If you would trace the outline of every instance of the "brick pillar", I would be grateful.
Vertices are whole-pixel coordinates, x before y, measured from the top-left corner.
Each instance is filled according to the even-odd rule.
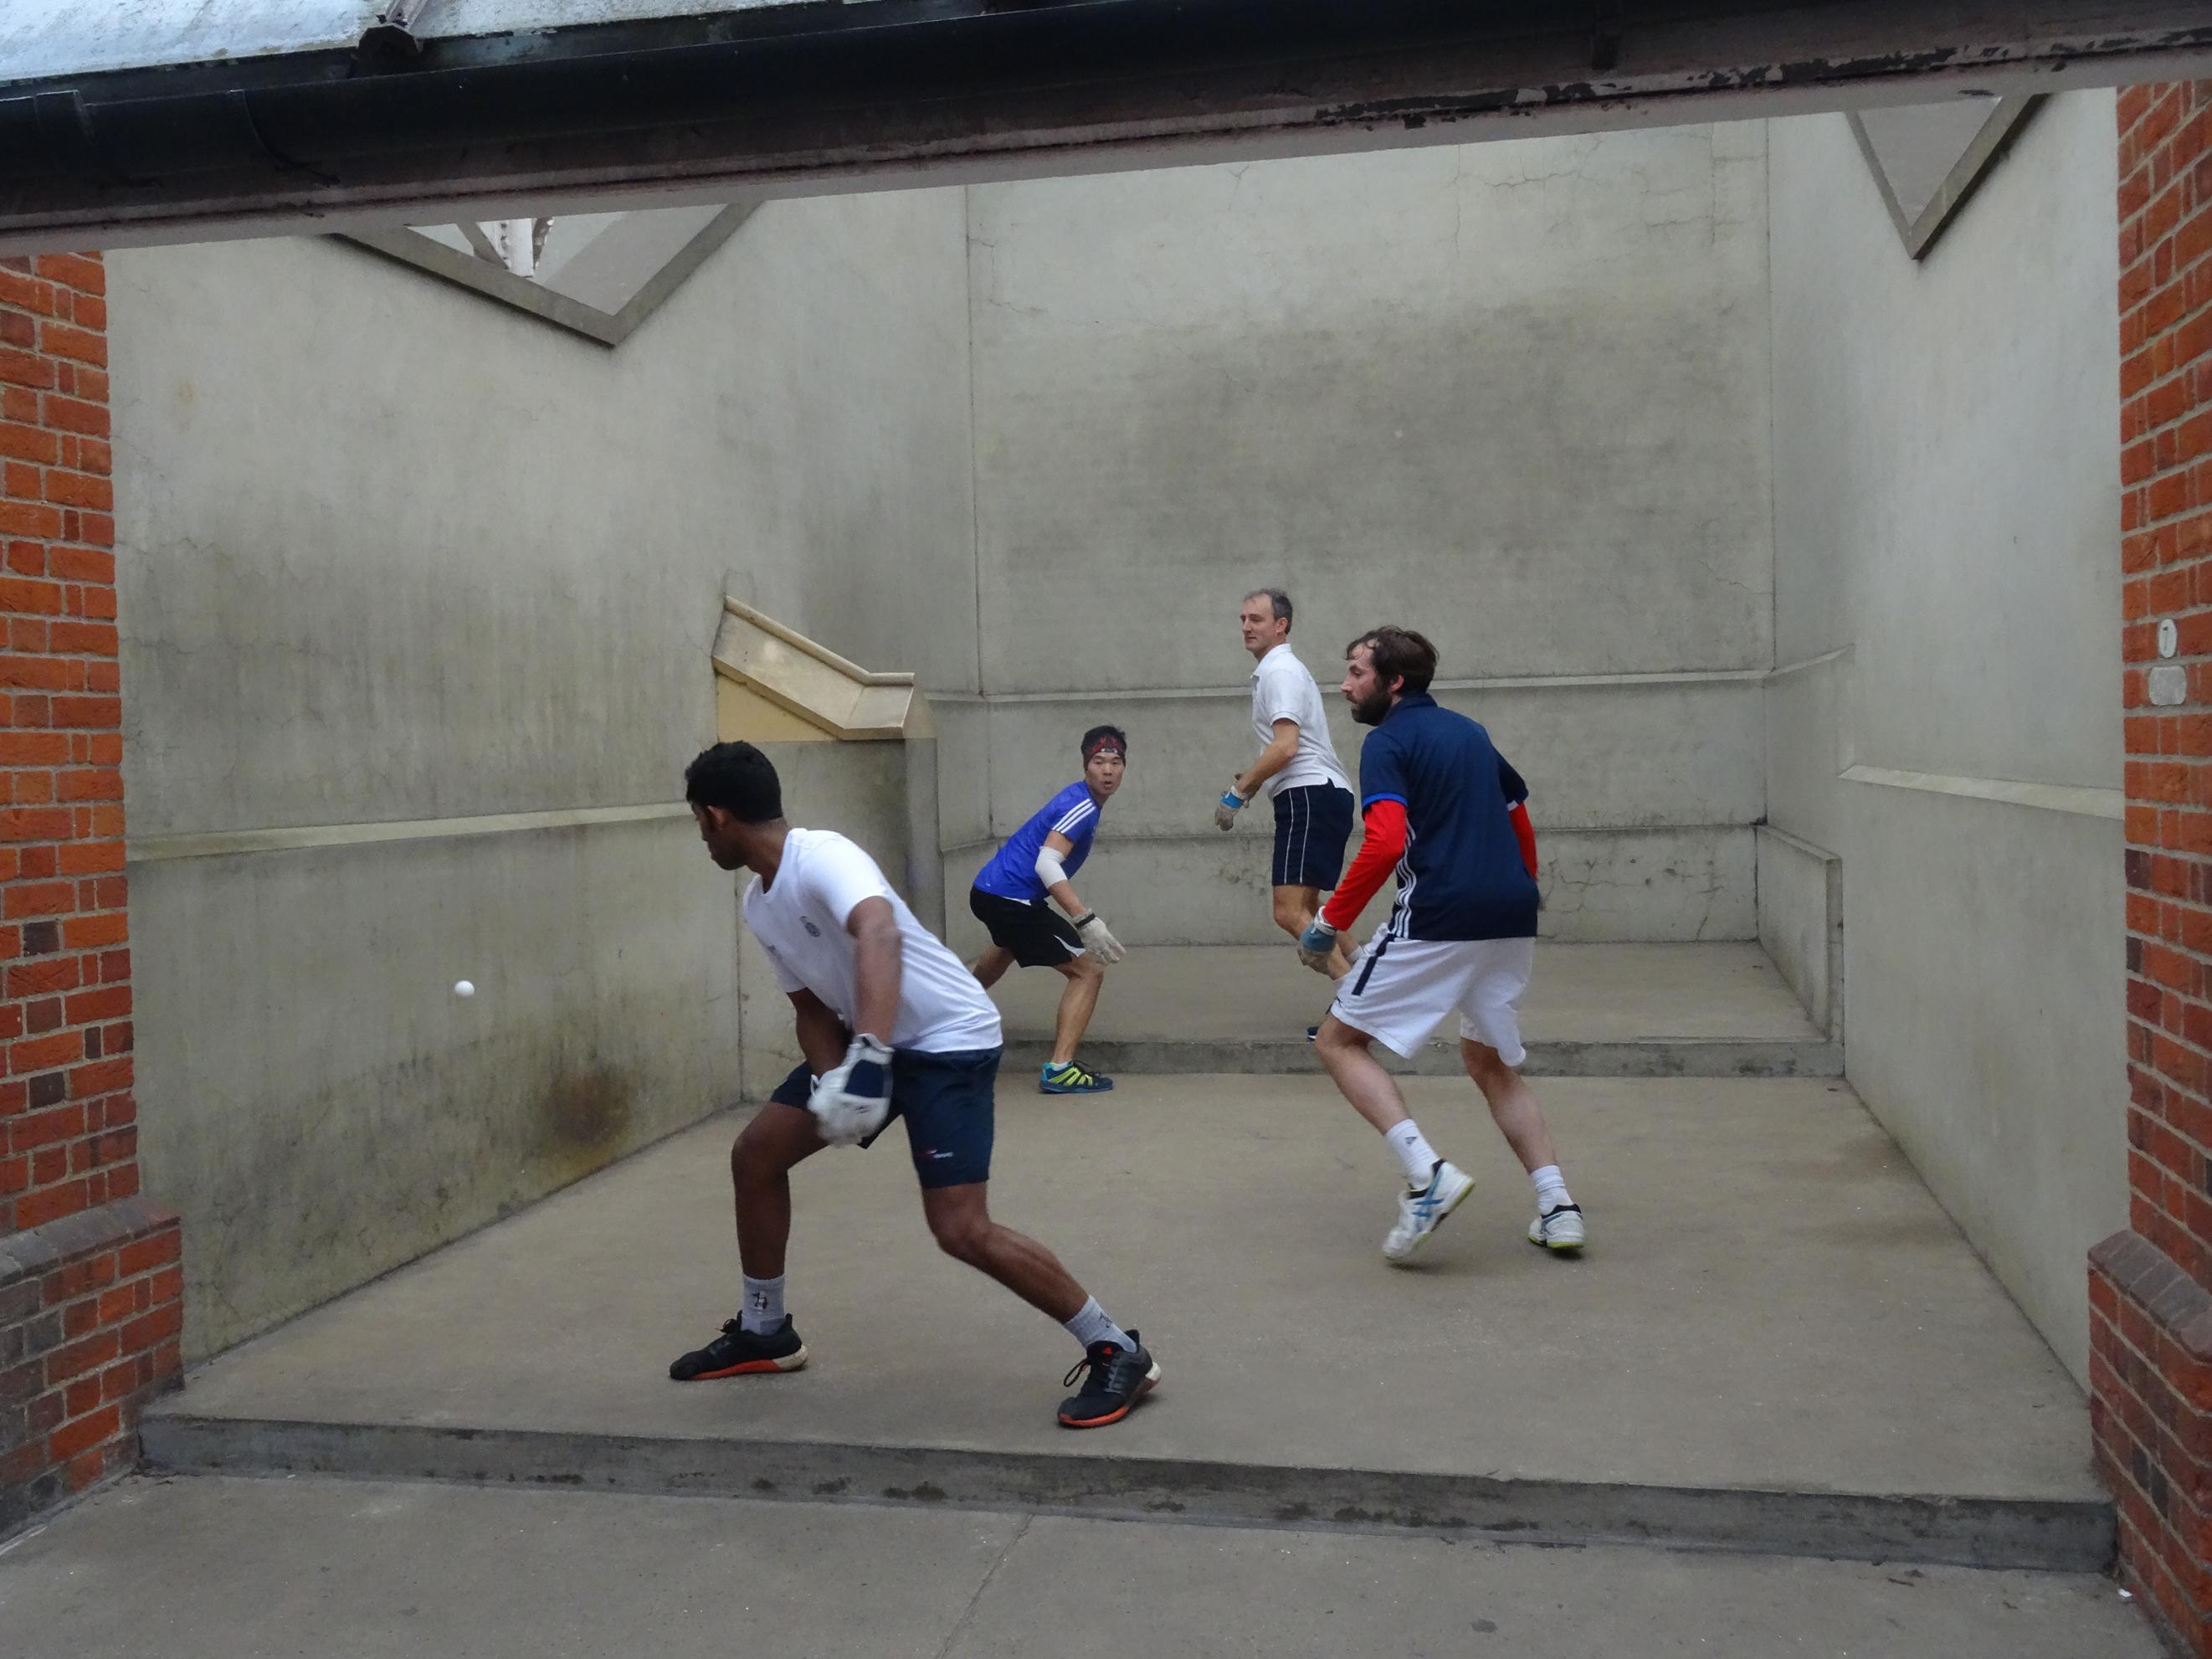
[[[2212,1656],[2212,82],[2130,88],[2118,100],[2125,786],[2130,1228],[2100,1243],[2090,1254],[2092,1418],[2100,1470],[2118,1498],[2122,1573],[2192,1652]]]
[[[0,259],[0,1533],[65,1495],[135,1462],[138,1409],[180,1374],[181,1276],[178,1220],[138,1194],[125,880],[104,264],[93,255]]]

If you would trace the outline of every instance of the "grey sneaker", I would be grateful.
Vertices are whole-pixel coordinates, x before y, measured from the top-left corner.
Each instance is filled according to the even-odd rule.
[[[1544,1212],[1531,1224],[1527,1234],[1530,1243],[1557,1252],[1575,1252],[1583,1248],[1587,1237],[1583,1217],[1578,1205],[1571,1203]]]

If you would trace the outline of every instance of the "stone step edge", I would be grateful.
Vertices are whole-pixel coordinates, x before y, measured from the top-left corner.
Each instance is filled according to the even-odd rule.
[[[143,1458],[151,1469],[180,1474],[276,1475],[301,1474],[394,1480],[420,1480],[657,1495],[884,1503],[1067,1514],[1089,1517],[1412,1533],[1526,1544],[1638,1543],[1680,1548],[2060,1572],[2105,1572],[2113,1559],[2117,1521],[2110,1501],[1684,1487],[1096,1455],[885,1446],[831,1442],[617,1436],[544,1431],[215,1418],[196,1415],[181,1401],[150,1412],[142,1425]]]
[[[1614,1041],[1543,1041],[1529,1042],[1523,1074],[1533,1077],[1651,1078],[1674,1077],[1838,1079],[1845,1073],[1843,1046],[1824,1039],[1651,1038]],[[1109,1075],[1186,1075],[1212,1073],[1288,1073],[1320,1071],[1310,1046],[1302,1035],[1239,1038],[1086,1039],[1080,1050],[1085,1065]],[[1424,1076],[1462,1075],[1456,1043],[1429,1043],[1411,1060],[1376,1049],[1394,1072]],[[1006,1071],[1035,1070],[1050,1057],[1048,1038],[1018,1033],[1008,1037],[1004,1064]]]

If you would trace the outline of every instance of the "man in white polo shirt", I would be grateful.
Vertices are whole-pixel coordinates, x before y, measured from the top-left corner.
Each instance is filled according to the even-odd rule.
[[[991,1218],[987,1200],[1001,1032],[996,1008],[961,961],[920,922],[866,852],[842,835],[789,824],[774,765],[751,744],[720,743],[700,754],[685,771],[686,797],[710,856],[720,869],[753,871],[742,909],[793,1006],[802,1060],[738,1135],[730,1157],[744,1290],[743,1312],[702,1348],[680,1356],[669,1370],[680,1382],[796,1371],[808,1355],[783,1304],[792,1205],[789,1170],[827,1146],[870,1146],[894,1117],[903,1117],[927,1223],[939,1246],[1062,1323],[1085,1349],[1083,1388],[1060,1406],[1059,1422],[1077,1429],[1117,1423],[1161,1377],[1136,1333],[1118,1328],[1046,1247]]]
[[[1273,801],[1275,830],[1272,874],[1273,921],[1294,939],[1304,933],[1320,908],[1321,895],[1337,885],[1354,818],[1355,798],[1328,733],[1326,711],[1314,678],[1288,645],[1294,609],[1286,592],[1264,587],[1244,596],[1238,617],[1243,642],[1257,664],[1252,674],[1252,727],[1263,748],[1251,765],[1234,777],[1214,811],[1218,829],[1233,830],[1237,811],[1262,792]],[[1326,970],[1334,980],[1349,969],[1350,951],[1340,942]]]

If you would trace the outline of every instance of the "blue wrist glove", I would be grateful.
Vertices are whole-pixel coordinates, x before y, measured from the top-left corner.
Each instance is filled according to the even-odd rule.
[[[1317,916],[1300,937],[1297,947],[1301,962],[1308,967],[1324,973],[1334,953],[1338,935],[1337,930]]]
[[[1232,789],[1224,793],[1214,811],[1214,821],[1218,829],[1225,832],[1233,830],[1237,813],[1245,803],[1245,799]]]

